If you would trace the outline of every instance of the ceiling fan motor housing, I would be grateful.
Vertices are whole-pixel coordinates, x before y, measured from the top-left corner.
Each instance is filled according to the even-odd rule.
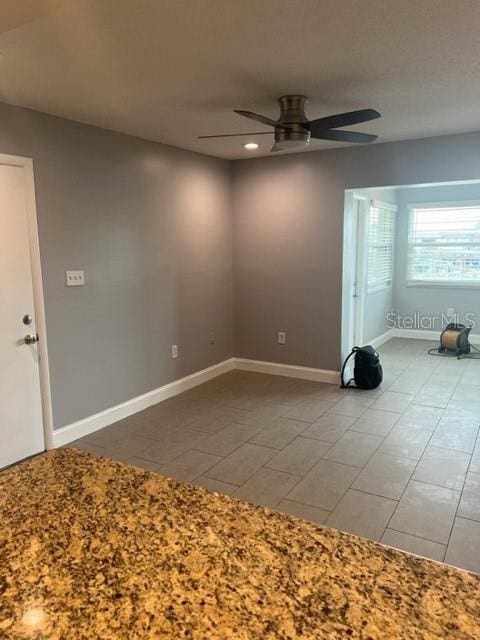
[[[287,129],[280,127],[275,127],[275,143],[283,148],[302,147],[308,146],[310,141],[310,132],[308,129],[308,120],[305,113],[305,107],[308,100],[306,96],[300,95],[287,95],[279,98],[279,102],[281,113],[278,119],[279,122],[290,125],[291,128]]]

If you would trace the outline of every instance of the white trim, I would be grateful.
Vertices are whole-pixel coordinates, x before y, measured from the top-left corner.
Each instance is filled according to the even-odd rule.
[[[393,328],[391,337],[415,339],[439,341],[442,330],[427,330],[411,329]],[[480,344],[480,334],[469,334],[469,341],[475,344]]]
[[[411,202],[406,204],[406,208],[409,210],[416,209],[426,210],[431,209],[447,209],[476,208],[480,206],[480,200],[463,200],[461,201],[449,201],[423,202]]]
[[[451,288],[459,289],[480,289],[480,279],[473,282],[463,281],[446,280],[442,281],[438,280],[433,281],[417,280],[408,280],[404,283],[406,287],[413,287],[436,288],[453,289]]]
[[[289,377],[333,384],[340,384],[340,373],[336,371],[313,368],[301,366],[261,361],[239,358],[235,358],[235,368],[241,370]]]
[[[61,428],[54,431],[53,438],[55,447],[59,447],[96,431],[134,414],[162,401],[195,387],[235,368],[235,359],[231,358],[224,361],[167,384],[115,406]]]
[[[365,299],[368,294],[368,242],[369,208],[366,201],[358,201],[356,213],[356,223],[354,243],[354,248],[352,254],[354,272],[353,295],[353,339],[351,347],[355,344],[363,343],[365,308]]]
[[[160,402],[197,386],[233,369],[284,376],[333,384],[340,384],[340,372],[299,366],[237,358],[229,359],[153,390],[110,408],[54,431],[53,438],[54,447],[59,447],[96,431]]]
[[[398,207],[396,204],[385,201],[384,201],[377,199],[371,199],[370,202],[370,206],[373,208],[380,208],[389,209],[393,211],[393,212],[397,212],[398,211]]]
[[[372,340],[365,342],[374,348],[376,349],[387,342],[393,337],[395,337],[394,333],[395,329],[389,329],[384,333],[379,336],[378,336]]]
[[[35,327],[40,339],[37,345],[39,360],[39,371],[43,421],[44,441],[46,449],[54,448],[53,433],[53,420],[50,381],[46,326],[43,287],[37,217],[33,163],[32,159],[18,156],[0,154],[0,165],[14,166],[22,168],[24,172],[29,244],[32,274],[35,316]]]
[[[384,333],[369,341],[368,342],[372,347],[377,348],[385,343],[392,338],[396,338],[415,339],[433,341],[439,341],[442,330],[425,330],[413,329],[391,328]],[[469,341],[475,344],[480,344],[480,334],[469,334]]]

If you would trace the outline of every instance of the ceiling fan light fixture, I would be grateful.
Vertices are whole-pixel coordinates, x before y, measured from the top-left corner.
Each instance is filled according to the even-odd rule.
[[[343,130],[344,126],[356,125],[379,118],[381,114],[373,108],[362,109],[309,120],[305,113],[305,106],[308,101],[307,97],[303,95],[284,95],[278,99],[280,110],[280,114],[277,120],[250,111],[234,109],[236,114],[274,128],[274,143],[270,151],[288,150],[301,150],[309,147],[310,139],[328,140],[336,142],[357,143],[370,143],[377,139],[377,135],[355,131]],[[258,133],[238,134],[227,134],[200,136],[200,138],[219,138],[256,135],[269,135],[269,132],[263,131]],[[258,148],[258,144],[254,142],[247,142],[243,147],[248,150],[254,150]]]

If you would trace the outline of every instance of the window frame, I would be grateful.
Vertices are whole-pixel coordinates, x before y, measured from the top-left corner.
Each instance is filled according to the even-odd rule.
[[[480,280],[472,282],[473,281],[431,280],[412,280],[410,276],[411,254],[410,250],[412,245],[410,241],[413,217],[415,209],[434,209],[463,208],[480,208],[480,200],[466,200],[462,201],[419,202],[411,203],[407,203],[408,216],[405,267],[405,287],[412,287],[436,288],[475,289],[480,289]]]
[[[397,218],[396,216],[398,209],[396,204],[376,199],[369,199],[366,213],[367,217],[366,234],[366,253],[365,258],[366,260],[365,295],[374,295],[378,293],[392,288],[394,283],[395,263],[395,251]],[[369,287],[369,278],[368,261],[370,244],[369,241],[370,219],[370,214],[372,208],[379,209],[384,209],[393,214],[393,224],[391,258],[391,276],[389,282],[380,283],[373,287]]]

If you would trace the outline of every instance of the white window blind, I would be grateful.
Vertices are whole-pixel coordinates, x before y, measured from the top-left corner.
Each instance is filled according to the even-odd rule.
[[[367,263],[367,293],[372,293],[391,286],[393,275],[393,259],[395,224],[395,217],[396,207],[390,204],[372,200],[370,204],[367,236],[368,240]]]
[[[414,207],[410,208],[407,270],[407,282],[411,284],[480,285],[480,204],[460,206],[436,206]]]

